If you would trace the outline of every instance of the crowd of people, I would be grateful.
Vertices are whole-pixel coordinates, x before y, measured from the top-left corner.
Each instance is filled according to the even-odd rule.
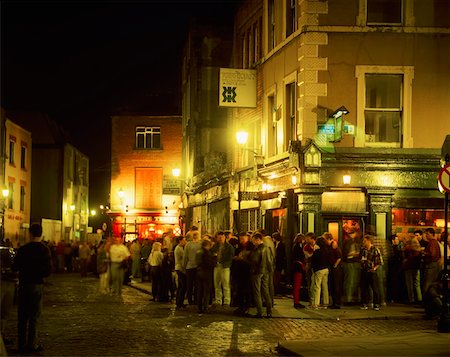
[[[121,295],[123,284],[132,278],[151,283],[152,302],[175,302],[177,310],[185,309],[188,305],[196,307],[200,314],[219,306],[232,308],[238,316],[271,317],[275,295],[281,292],[283,286],[292,289],[293,308],[340,309],[342,304],[361,304],[361,308],[379,310],[385,301],[422,304],[430,317],[439,313],[439,286],[444,254],[443,246],[433,228],[415,231],[414,235],[392,236],[389,243],[390,251],[385,255],[377,245],[380,241],[373,234],[349,235],[339,245],[337,238],[327,231],[318,237],[312,232],[295,235],[292,247],[287,247],[279,231],[269,235],[262,229],[251,232],[242,232],[235,236],[229,231],[219,231],[215,235],[203,234],[194,226],[183,236],[176,236],[170,229],[158,239],[126,242],[120,237],[111,237],[94,244],[86,242],[53,243],[41,241],[42,227],[34,223],[30,228],[30,242],[19,249],[16,258],[11,263],[12,271],[19,271],[19,349],[38,351],[35,326],[39,316],[42,297],[43,279],[51,273],[78,272],[85,278],[89,272],[99,277],[99,291],[103,294]],[[4,319],[3,296],[10,279],[13,292],[16,278],[7,279],[3,265],[7,260],[3,255],[12,249],[2,242],[2,319]],[[256,315],[248,314],[251,307],[256,307]],[[388,277],[386,286],[382,283],[385,273]]]
[[[230,231],[218,232],[214,235],[202,234],[194,227],[183,236],[175,236],[172,231],[165,232],[160,239],[129,242],[127,246],[128,254],[123,264],[124,278],[138,279],[151,282],[152,302],[176,302],[176,309],[182,309],[189,305],[197,307],[200,314],[214,306],[233,306],[237,315],[248,316],[249,307],[256,307],[257,317],[262,316],[264,306],[266,316],[271,316],[274,296],[281,291],[283,286],[292,287],[293,304],[294,308],[326,309],[340,309],[343,304],[350,305],[361,304],[361,309],[368,309],[371,305],[377,312],[386,301],[421,303],[427,289],[440,280],[438,276],[443,262],[441,248],[431,227],[424,233],[416,231],[415,236],[398,242],[398,237],[392,240],[391,252],[383,258],[382,249],[375,244],[374,235],[366,234],[361,237],[349,237],[342,243],[342,250],[336,238],[328,231],[317,237],[314,233],[299,234],[295,237],[288,261],[284,238],[277,232],[269,236],[262,230],[241,233],[235,236]],[[101,277],[113,272],[101,260],[110,261],[108,243],[96,251],[99,261],[97,268]],[[405,295],[407,300],[400,300],[393,296],[398,292]],[[109,292],[106,282],[101,283],[101,292]],[[387,271],[388,284],[384,287],[383,278]],[[102,263],[106,273],[100,273]],[[98,251],[105,251],[103,259]]]

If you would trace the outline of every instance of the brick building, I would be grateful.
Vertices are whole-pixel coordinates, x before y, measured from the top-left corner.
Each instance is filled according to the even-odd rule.
[[[165,231],[170,228],[180,230],[179,211],[182,180],[177,176],[180,172],[182,146],[181,123],[181,117],[174,116],[119,115],[112,117],[111,179],[110,216],[112,220],[112,228],[115,235],[123,235],[127,240],[159,237]]]

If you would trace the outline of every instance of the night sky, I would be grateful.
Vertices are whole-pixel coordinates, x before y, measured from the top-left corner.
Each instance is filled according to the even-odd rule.
[[[156,1],[59,1],[1,1],[1,106],[7,110],[36,111],[48,113],[50,117],[59,122],[69,131],[72,143],[90,157],[91,165],[91,207],[107,201],[110,159],[110,116],[119,113],[135,113],[153,115],[181,115],[181,57],[188,21],[194,17],[200,20],[213,22],[228,21],[238,0]]]

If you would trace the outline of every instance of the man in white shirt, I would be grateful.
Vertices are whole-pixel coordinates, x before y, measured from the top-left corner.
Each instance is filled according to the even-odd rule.
[[[178,243],[174,251],[175,265],[175,269],[178,279],[177,291],[176,298],[176,308],[184,308],[185,306],[184,301],[186,293],[186,271],[183,266],[184,246],[186,245],[187,241],[183,235],[178,238]]]
[[[130,253],[128,249],[122,242],[122,238],[118,237],[113,237],[113,243],[110,248],[110,252],[111,270],[110,268],[111,277],[112,293],[116,295],[121,295],[122,288],[124,279],[124,269],[122,265],[124,261],[127,261],[130,256]]]

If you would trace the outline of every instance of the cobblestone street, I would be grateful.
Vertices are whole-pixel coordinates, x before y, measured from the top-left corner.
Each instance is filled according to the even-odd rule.
[[[177,312],[174,304],[150,302],[150,295],[125,285],[122,298],[100,295],[97,290],[99,281],[93,277],[82,279],[76,274],[65,274],[51,276],[45,291],[44,307],[40,335],[45,350],[39,355],[46,356],[193,356],[260,356],[277,355],[276,348],[279,340],[314,339],[314,337],[369,336],[424,330],[436,330],[436,322],[423,320],[419,318],[359,319],[313,318],[298,318],[276,317],[269,319],[259,319],[236,317],[232,315],[232,310],[216,309],[210,313],[199,316],[193,307]],[[9,321],[7,337],[16,340],[15,317]],[[14,349],[10,349],[8,354],[15,355]]]

